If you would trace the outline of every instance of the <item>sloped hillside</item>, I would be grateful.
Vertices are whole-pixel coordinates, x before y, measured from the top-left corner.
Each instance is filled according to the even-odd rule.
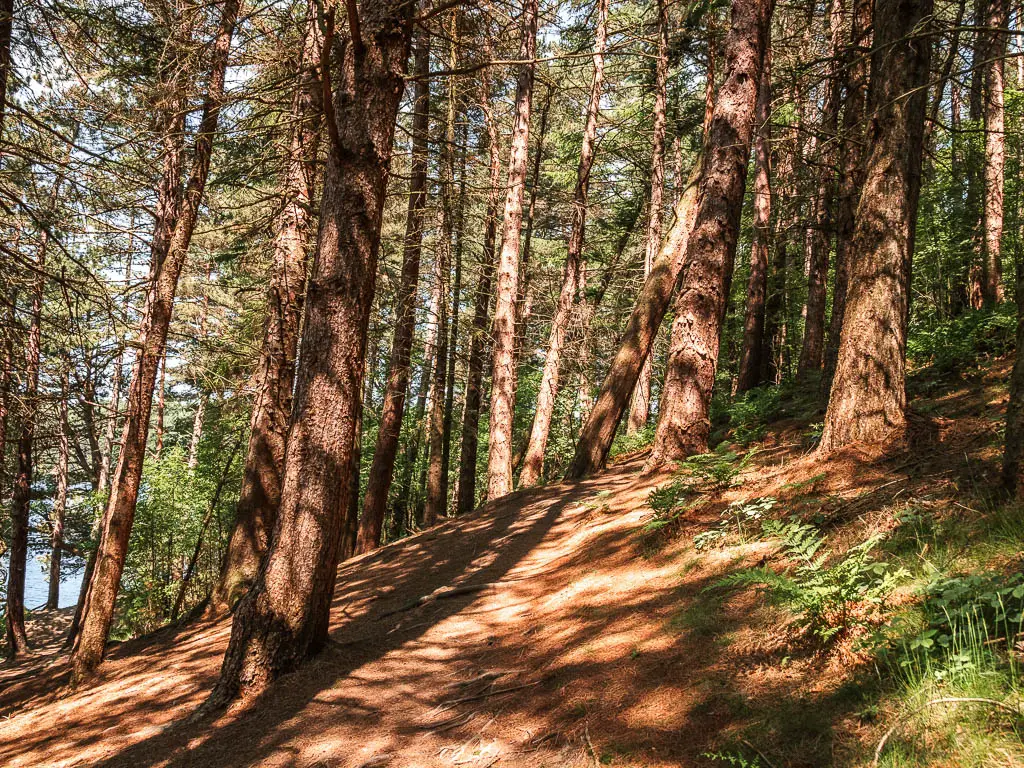
[[[97,686],[69,694],[62,656],[41,656],[0,672],[0,755],[5,766],[486,766],[700,766],[731,759],[739,766],[869,765],[877,743],[895,723],[880,759],[887,765],[1022,765],[1024,750],[1012,730],[1013,714],[987,704],[927,704],[932,698],[976,692],[971,677],[940,676],[945,656],[901,654],[895,620],[911,622],[925,585],[941,574],[984,570],[1011,575],[1021,569],[1021,515],[985,503],[994,472],[1006,366],[1002,364],[965,383],[936,391],[918,405],[912,451],[880,456],[850,452],[824,463],[808,450],[815,428],[793,418],[773,427],[771,439],[747,449],[736,446],[681,476],[641,476],[642,457],[631,457],[594,479],[519,493],[473,514],[344,564],[338,575],[331,645],[317,660],[260,696],[208,723],[188,720],[213,683],[230,628],[228,621],[167,630],[115,648]],[[798,603],[754,585],[758,572],[798,573],[800,563],[778,529],[765,524],[796,516],[822,536],[832,564],[871,540],[867,563],[886,563],[886,583],[875,592],[854,593],[842,618],[829,606],[811,623]],[[1012,708],[1013,671],[994,682],[983,661],[967,659],[990,698]],[[910,658],[932,666],[918,675]]]

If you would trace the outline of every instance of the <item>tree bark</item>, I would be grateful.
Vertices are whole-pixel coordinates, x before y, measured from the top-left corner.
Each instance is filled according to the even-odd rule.
[[[820,451],[832,452],[854,442],[880,443],[893,437],[902,437],[906,426],[905,358],[909,278],[920,185],[923,135],[931,41],[922,28],[932,11],[932,0],[877,0],[874,13],[875,40],[871,63],[867,140],[870,149],[866,163],[865,178],[852,245],[859,258],[850,265],[849,288],[836,373],[826,415]]]
[[[967,188],[965,204],[965,212],[972,246],[964,269],[961,305],[979,310],[983,305],[985,290],[984,281],[984,212],[985,158],[979,150],[977,141],[972,140],[967,143]],[[969,98],[969,109],[970,131],[984,130],[984,94],[985,67],[982,63],[987,59],[987,45],[989,38],[984,29],[990,3],[998,0],[975,0],[973,22],[976,28],[971,58],[972,64]]]
[[[17,468],[11,502],[11,542],[8,554],[8,578],[5,619],[7,658],[14,659],[28,652],[29,648],[25,626],[25,609],[24,596],[27,562],[31,491],[33,480],[33,455],[36,423],[39,405],[38,393],[41,358],[41,325],[46,263],[49,234],[45,227],[41,231],[35,266],[36,271],[32,289],[29,327],[25,345],[25,382],[19,439],[17,445]]]
[[[842,138],[840,144],[840,173],[836,211],[836,248],[832,307],[825,355],[822,391],[827,394],[830,389],[838,356],[840,337],[844,315],[850,265],[855,255],[851,248],[857,207],[864,181],[864,122],[868,85],[868,65],[870,56],[874,0],[853,0],[850,43],[846,50]]]
[[[538,18],[538,0],[523,0],[522,33],[518,58],[525,63],[519,65],[514,125],[512,133],[504,216],[503,237],[497,272],[497,295],[493,326],[494,340],[488,468],[488,499],[496,499],[508,494],[512,488],[512,438],[515,392],[516,307],[520,233],[530,127],[530,117],[534,78],[534,63]]]
[[[56,465],[54,470],[55,478],[55,492],[51,514],[51,547],[49,569],[48,595],[46,606],[47,610],[55,610],[59,607],[62,559],[64,544],[64,526],[67,501],[68,481],[69,445],[67,420],[68,374],[66,367],[61,373],[61,385],[60,400],[58,404],[58,452]]]
[[[15,0],[0,0],[0,135],[2,135],[4,128],[12,59],[11,54],[11,47],[15,9]],[[4,153],[0,147],[0,158]]]
[[[735,256],[758,91],[767,47],[774,0],[733,0],[732,23],[725,44],[725,78],[719,90],[704,155],[695,218],[678,293],[660,415],[648,469],[706,450],[710,429],[710,405],[717,364],[720,337]]]
[[[321,129],[321,81],[314,67],[321,44],[315,5],[309,5],[302,47],[296,62],[295,89],[290,108],[291,133],[287,147],[281,187],[283,207],[277,217],[263,345],[254,378],[255,394],[239,499],[234,522],[218,580],[210,599],[208,613],[215,614],[230,608],[253,583],[279,505],[300,327],[316,173],[316,161]]]
[[[984,108],[983,112],[985,148],[984,181],[982,209],[982,230],[983,276],[982,297],[984,306],[991,307],[1003,301],[1001,254],[1003,223],[1005,149],[1004,116],[1004,61],[1007,49],[1008,0],[988,0],[986,24],[986,57],[984,63]]]
[[[128,545],[142,473],[157,368],[165,353],[166,341],[178,281],[195,226],[209,171],[213,143],[224,93],[224,83],[230,45],[238,10],[238,0],[225,0],[211,57],[210,82],[195,140],[193,165],[176,220],[158,219],[152,246],[152,279],[138,339],[138,347],[128,399],[122,447],[112,481],[110,497],[104,514],[95,565],[85,598],[80,629],[72,651],[72,680],[77,683],[89,676],[102,661],[107,638],[113,621],[115,603]],[[169,233],[165,256],[160,259],[164,236]]]
[[[396,322],[376,444],[368,476],[356,545],[356,554],[368,552],[380,545],[388,496],[392,484],[409,382],[411,355],[414,338],[416,302],[419,281],[423,230],[423,219],[427,196],[429,105],[429,85],[430,33],[424,27],[418,34],[414,47],[414,73],[418,78],[414,84],[411,168],[402,267],[396,310]]]
[[[458,514],[468,513],[476,506],[476,480],[479,439],[479,425],[480,407],[483,396],[483,374],[488,343],[488,320],[494,272],[498,216],[501,193],[500,135],[490,105],[490,84],[486,68],[481,77],[481,102],[488,136],[489,188],[484,223],[483,245],[479,265],[479,277],[474,299],[474,309],[467,367],[467,375],[459,461],[460,461],[456,510]]]
[[[755,160],[753,212],[753,232],[741,354],[736,389],[738,396],[762,383],[762,355],[765,345],[765,324],[771,218],[771,102],[770,49],[765,56],[759,88],[755,116],[754,156]]]
[[[318,238],[304,310],[304,328],[294,403],[289,428],[281,502],[270,541],[254,585],[238,604],[219,679],[205,707],[215,709],[241,694],[255,693],[325,646],[340,544],[350,508],[353,450],[362,402],[366,339],[375,286],[382,219],[396,119],[406,73],[415,4],[409,0],[388,0],[350,6],[350,39],[340,46],[341,77],[330,104],[325,104],[331,141],[327,159]]]
[[[831,40],[831,54],[820,128],[820,135],[817,142],[819,171],[818,186],[812,204],[812,225],[809,234],[809,252],[810,257],[804,337],[797,372],[798,379],[804,381],[810,376],[820,373],[824,358],[828,265],[832,241],[835,173],[834,166],[840,99],[840,61],[845,48],[843,37],[843,0],[831,0],[829,7],[829,24]]]
[[[666,127],[667,80],[668,74],[668,26],[667,7],[664,0],[658,0],[658,49],[656,68],[654,101],[650,199],[645,246],[644,269],[645,279],[649,276],[661,242],[662,228],[662,206],[665,170],[664,151]],[[646,356],[633,394],[631,408],[627,423],[627,434],[639,432],[646,426],[650,412],[652,365],[652,354]]]
[[[530,487],[541,481],[544,459],[556,397],[558,393],[561,356],[578,291],[583,263],[588,190],[593,161],[604,75],[604,55],[607,37],[607,20],[609,0],[598,0],[593,61],[592,85],[588,104],[572,205],[570,232],[562,283],[551,326],[547,353],[539,387],[529,443],[526,450],[519,480],[521,487]],[[661,127],[662,143],[664,135],[664,98],[662,93]]]

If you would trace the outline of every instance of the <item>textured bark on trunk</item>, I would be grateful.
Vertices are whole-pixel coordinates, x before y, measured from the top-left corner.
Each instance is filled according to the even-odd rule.
[[[1003,223],[1005,148],[1004,117],[1004,66],[1008,37],[1005,29],[1008,23],[1008,0],[988,0],[986,24],[988,37],[984,67],[984,127],[985,149],[984,182],[982,212],[982,231],[983,275],[982,298],[984,306],[990,307],[1003,301],[1001,250]]]
[[[967,143],[967,187],[965,208],[968,230],[972,244],[962,277],[963,281],[962,288],[953,290],[964,295],[960,302],[964,306],[979,310],[982,306],[984,294],[984,235],[982,229],[984,218],[983,208],[985,176],[983,151],[979,151],[978,142],[972,140]],[[987,20],[990,0],[975,0],[973,22],[976,28],[971,57],[972,64],[968,111],[971,131],[984,128],[984,76],[985,68],[981,63],[986,60],[988,38],[983,27]]]
[[[647,469],[706,450],[710,427],[710,404],[717,363],[720,333],[725,312],[737,242],[758,91],[767,47],[774,0],[733,0],[731,26],[725,42],[725,78],[719,90],[703,159],[694,224],[677,297],[668,363],[657,430]]]
[[[291,131],[281,186],[283,206],[277,218],[263,345],[254,378],[255,394],[241,488],[232,530],[216,587],[211,596],[208,613],[220,613],[236,603],[253,582],[280,503],[282,477],[298,347],[316,172],[316,160],[321,128],[321,81],[313,65],[318,61],[321,42],[314,5],[309,7],[302,49],[296,61],[295,89],[290,108]]]
[[[175,220],[158,218],[152,246],[152,279],[138,339],[138,348],[128,395],[122,447],[112,481],[110,497],[102,521],[96,560],[84,601],[80,628],[72,650],[72,680],[78,683],[90,675],[103,659],[105,645],[114,616],[115,603],[128,545],[142,473],[157,368],[164,355],[177,284],[195,226],[209,171],[213,143],[222,102],[229,50],[238,10],[238,0],[225,0],[211,56],[210,82],[195,140],[193,167]],[[175,180],[164,178],[170,189],[178,189]]]
[[[67,416],[68,382],[68,373],[66,368],[62,371],[60,400],[58,406],[58,452],[55,470],[55,492],[51,514],[51,532],[50,543],[51,547],[49,569],[48,594],[46,608],[54,611],[59,607],[62,557],[64,544],[64,525],[67,502],[69,451]]]
[[[0,0],[0,136],[2,134],[4,127],[11,68],[11,46],[15,5],[14,0]],[[0,148],[0,158],[4,151]]]
[[[656,61],[651,168],[651,185],[644,260],[644,278],[648,277],[661,244],[662,226],[662,206],[665,172],[664,149],[666,129],[668,60],[668,22],[666,2],[658,0],[658,56]],[[653,367],[652,354],[646,355],[633,395],[627,424],[627,434],[638,432],[646,426],[650,412],[651,380]]]
[[[518,58],[525,63],[519,65],[514,123],[511,137],[502,243],[497,270],[497,293],[493,324],[494,344],[492,371],[489,455],[488,460],[488,499],[496,499],[508,494],[512,488],[512,435],[515,393],[516,308],[520,235],[530,127],[530,115],[533,91],[538,9],[538,0],[523,0],[522,33]]]
[[[875,46],[872,56],[868,114],[872,115],[868,126],[866,146],[870,147],[852,245],[858,257],[850,266],[850,280],[837,369],[825,419],[821,450],[826,453],[856,442],[877,443],[903,435],[906,426],[905,359],[909,277],[920,184],[923,133],[931,42],[922,27],[932,12],[932,0],[877,0],[874,13]]]
[[[808,287],[803,345],[798,363],[797,378],[802,380],[821,371],[824,359],[827,283],[834,217],[835,145],[838,128],[841,80],[839,63],[845,48],[843,36],[843,0],[830,0],[829,19],[831,39],[831,56],[820,127],[820,136],[817,143],[819,171],[818,184],[812,207],[812,225],[809,234],[809,259]]]
[[[418,78],[414,84],[411,164],[402,267],[396,310],[396,322],[376,444],[368,476],[356,545],[356,554],[368,552],[380,545],[387,502],[393,478],[409,381],[411,355],[414,337],[416,301],[419,282],[424,213],[427,191],[429,104],[429,81],[430,35],[424,28],[418,34],[414,48],[414,74]]]
[[[598,0],[593,61],[593,76],[582,141],[571,212],[570,233],[562,283],[551,326],[545,362],[539,387],[529,442],[524,458],[519,480],[521,487],[530,487],[541,481],[544,459],[555,402],[558,393],[561,357],[578,291],[583,263],[588,192],[597,134],[597,127],[604,75],[604,57],[607,35],[608,0]],[[662,95],[662,124],[661,128],[662,140],[664,135],[664,99]]]
[[[758,386],[762,380],[762,355],[765,345],[765,324],[771,218],[771,128],[770,123],[771,101],[770,49],[765,54],[755,113],[755,125],[754,156],[755,160],[753,214],[753,236],[751,245],[750,264],[741,353],[736,389],[738,395]]]
[[[490,84],[485,69],[481,81],[481,100],[488,135],[489,187],[484,225],[483,245],[479,265],[479,277],[474,299],[474,308],[467,368],[467,377],[461,438],[457,506],[457,513],[463,514],[472,510],[476,505],[476,480],[479,439],[480,406],[483,398],[483,375],[488,344],[488,321],[495,264],[496,241],[501,191],[500,135],[490,105]]]
[[[835,273],[829,331],[825,355],[822,393],[828,394],[834,374],[845,308],[850,263],[856,256],[851,247],[856,213],[864,178],[864,122],[868,85],[868,67],[871,45],[872,19],[874,0],[853,0],[850,43],[846,51],[844,66],[845,73],[842,138],[840,145],[840,172],[836,210],[836,240]]]
[[[38,392],[41,356],[41,323],[48,239],[48,234],[45,228],[40,231],[40,239],[35,266],[37,270],[32,290],[29,327],[25,345],[25,385],[22,397],[23,404],[17,450],[17,468],[11,502],[11,542],[8,554],[8,578],[5,619],[7,658],[14,659],[30,651],[25,628],[25,614],[24,594],[27,562],[31,488],[33,480],[33,454],[38,406]]]
[[[387,0],[350,6],[350,40],[339,46],[340,79],[330,104],[325,104],[331,141],[327,159],[318,237],[304,309],[304,328],[293,409],[289,427],[281,502],[273,532],[254,586],[238,604],[220,678],[205,707],[222,706],[237,695],[256,692],[321,649],[326,642],[341,539],[350,509],[353,452],[362,400],[366,339],[374,292],[389,161],[409,52],[414,4],[408,0]]]

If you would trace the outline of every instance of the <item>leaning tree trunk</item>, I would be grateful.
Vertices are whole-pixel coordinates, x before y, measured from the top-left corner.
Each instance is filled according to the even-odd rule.
[[[58,405],[58,454],[55,469],[55,493],[51,513],[51,524],[49,578],[46,608],[53,611],[59,608],[62,559],[64,544],[64,527],[67,502],[69,451],[67,398],[68,400],[68,372],[66,368],[61,373],[61,384],[60,401]]]
[[[667,7],[664,0],[658,0],[658,52],[655,71],[655,81],[649,210],[645,245],[644,274],[645,279],[649,276],[661,242],[662,228],[662,205],[665,172],[664,149],[665,140],[668,67],[668,26]],[[635,433],[646,427],[650,410],[652,372],[653,368],[653,354],[649,353],[646,357],[633,394],[631,407],[627,423],[627,433]]]
[[[1005,149],[1004,114],[1004,63],[1007,47],[1008,0],[988,0],[986,59],[984,65],[984,128],[985,152],[983,201],[982,205],[983,305],[990,307],[1003,300],[1001,253],[1003,222]]]
[[[719,90],[704,155],[695,218],[676,303],[662,405],[648,470],[695,453],[705,452],[710,431],[710,404],[717,365],[718,351],[738,237],[758,91],[767,47],[774,0],[733,0],[732,23],[725,44],[725,78]]]
[[[84,601],[80,628],[72,650],[72,677],[77,683],[90,675],[103,659],[106,641],[113,621],[116,597],[127,551],[142,474],[157,368],[164,355],[177,285],[196,223],[209,171],[213,143],[224,94],[224,86],[229,50],[238,10],[238,0],[225,0],[211,58],[210,82],[195,140],[193,165],[178,215],[166,245],[166,257],[158,258],[162,233],[155,232],[152,257],[157,257],[151,268],[153,275],[137,343],[138,347],[128,396],[121,450],[112,480],[110,496],[103,518],[95,564]],[[157,219],[158,230],[171,227],[171,222]]]
[[[813,221],[809,235],[809,253],[808,288],[803,342],[797,369],[797,378],[803,380],[820,373],[824,358],[828,266],[832,237],[834,204],[833,199],[835,175],[834,166],[835,147],[840,101],[840,81],[839,62],[843,52],[843,0],[831,0],[829,15],[831,38],[831,57],[821,118],[820,133],[817,141],[819,173],[818,186],[812,204]]]
[[[555,402],[558,393],[561,356],[578,291],[583,261],[588,190],[597,134],[597,125],[604,78],[604,54],[607,36],[607,20],[609,0],[598,0],[598,17],[594,44],[592,84],[584,129],[571,213],[571,226],[562,284],[553,317],[531,432],[520,475],[520,487],[531,487],[541,480],[545,454]],[[664,134],[664,109],[662,108],[662,138]]]
[[[755,126],[757,131],[754,142],[755,169],[754,174],[753,231],[741,354],[736,389],[737,396],[758,386],[762,380],[762,355],[765,345],[764,339],[770,244],[771,210],[771,127],[770,122],[771,102],[770,49],[765,54],[755,114]]]
[[[516,307],[520,235],[529,138],[538,16],[538,0],[524,0],[519,58],[523,63],[519,65],[514,122],[512,134],[504,215],[503,239],[498,263],[496,304],[493,324],[494,344],[492,370],[489,455],[488,460],[488,499],[496,499],[508,494],[512,488],[512,438],[515,392]]]
[[[479,440],[480,405],[483,398],[483,376],[487,345],[488,320],[494,269],[498,216],[501,192],[500,135],[490,105],[490,85],[486,69],[481,76],[481,101],[489,143],[489,188],[484,223],[483,245],[479,265],[479,277],[474,299],[474,312],[472,321],[459,460],[459,475],[456,510],[460,515],[470,511],[476,506],[476,481]]]
[[[414,337],[416,301],[419,281],[423,231],[423,222],[427,193],[429,106],[429,74],[430,40],[429,31],[424,28],[419,32],[415,43],[414,64],[415,81],[413,103],[412,146],[409,192],[401,274],[396,307],[396,321],[388,373],[374,453],[369,471],[356,544],[356,554],[368,552],[380,545],[388,496],[392,484],[409,382],[411,355]]]
[[[847,292],[849,265],[856,255],[851,248],[857,206],[863,184],[864,122],[868,85],[868,65],[871,46],[871,29],[874,0],[853,0],[850,43],[846,51],[843,69],[845,73],[842,138],[840,144],[840,173],[836,215],[836,245],[832,307],[822,382],[822,392],[827,394],[830,390],[837,360]]]
[[[375,287],[382,220],[396,119],[403,90],[415,4],[409,0],[384,0],[350,7],[350,39],[339,51],[341,78],[331,104],[324,104],[331,141],[327,159],[318,238],[305,305],[300,360],[286,451],[284,479],[278,517],[254,586],[238,604],[220,677],[206,706],[209,710],[223,705],[238,695],[257,691],[298,665],[325,646],[341,538],[350,508],[353,449],[362,401],[366,340]]]
[[[852,246],[858,258],[850,264],[849,288],[836,373],[826,414],[820,450],[827,453],[857,442],[878,444],[893,437],[902,437],[906,426],[905,360],[909,278],[919,194],[926,92],[932,41],[922,28],[932,13],[932,0],[877,0],[874,13],[875,46],[872,57],[866,147],[870,146]]]
[[[25,626],[25,610],[24,595],[27,561],[35,429],[39,404],[38,392],[41,355],[41,324],[47,250],[49,234],[44,227],[41,231],[35,267],[36,271],[31,297],[30,322],[25,345],[25,386],[22,399],[21,429],[17,446],[17,469],[11,503],[11,542],[8,555],[8,578],[5,619],[7,648],[7,659],[13,659],[27,652],[29,648]]]
[[[282,477],[300,325],[310,229],[310,208],[314,195],[317,150],[320,136],[321,83],[313,67],[320,45],[315,6],[311,5],[296,77],[290,117],[292,129],[282,181],[283,208],[277,219],[264,340],[255,378],[256,395],[250,419],[250,432],[239,499],[234,523],[218,581],[210,598],[209,613],[220,613],[235,603],[253,582],[280,502]]]

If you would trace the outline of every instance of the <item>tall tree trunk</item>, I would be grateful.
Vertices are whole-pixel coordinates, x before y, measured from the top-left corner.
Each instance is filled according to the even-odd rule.
[[[661,244],[662,226],[662,204],[665,172],[664,151],[666,124],[667,83],[668,73],[668,26],[667,7],[664,0],[658,0],[658,47],[655,82],[651,168],[651,184],[649,209],[645,247],[644,270],[645,280],[649,275]],[[627,433],[637,433],[646,426],[650,412],[651,384],[653,365],[652,354],[647,354],[633,394],[630,412],[627,422]]]
[[[438,209],[438,235],[436,241],[436,272],[439,283],[439,294],[437,326],[437,348],[434,364],[428,427],[429,445],[427,482],[423,521],[424,527],[431,527],[446,512],[447,502],[443,471],[444,435],[444,405],[447,392],[449,340],[448,331],[448,306],[453,236],[453,192],[455,149],[455,124],[456,118],[454,78],[449,78],[444,141],[439,158],[440,178],[440,197]],[[453,43],[449,63],[449,69],[455,69],[455,52]]]
[[[479,276],[474,299],[474,312],[472,321],[459,461],[460,461],[456,512],[462,515],[476,507],[476,477],[479,441],[479,425],[480,407],[483,396],[483,376],[488,339],[488,320],[495,261],[498,215],[501,193],[500,135],[490,105],[490,85],[486,68],[481,77],[481,102],[488,136],[489,188],[484,223],[483,245],[479,265]]]
[[[872,54],[868,113],[872,115],[868,128],[866,146],[870,147],[852,247],[859,256],[850,266],[850,281],[836,373],[825,421],[820,450],[827,453],[856,442],[879,443],[893,436],[901,437],[906,425],[905,360],[909,277],[920,185],[923,134],[931,40],[921,28],[932,12],[932,0],[877,0],[874,13],[875,46]]]
[[[5,619],[8,660],[16,658],[29,650],[25,626],[25,611],[24,594],[27,562],[31,491],[33,480],[33,453],[39,401],[38,391],[41,359],[41,325],[46,263],[49,235],[45,226],[41,231],[35,266],[36,272],[31,296],[30,321],[25,347],[25,381],[19,439],[17,445],[17,467],[11,504],[11,542],[8,555],[8,578]]]
[[[588,191],[593,160],[604,75],[604,57],[607,35],[608,0],[598,0],[593,61],[593,78],[583,135],[571,213],[570,233],[562,283],[550,331],[547,353],[538,392],[534,418],[520,476],[520,487],[529,487],[537,484],[541,479],[545,454],[555,402],[558,393],[561,356],[578,291],[583,261]],[[662,136],[664,133],[664,105],[662,100]]]
[[[429,82],[430,36],[427,28],[421,28],[415,41],[414,64],[415,81],[413,103],[412,146],[408,204],[401,276],[396,305],[396,322],[377,439],[368,477],[356,545],[356,554],[368,552],[380,545],[388,496],[392,484],[409,382],[411,354],[414,339],[416,300],[419,281],[423,231],[423,221],[427,192],[429,105]]]
[[[843,37],[843,0],[831,0],[829,7],[829,23],[831,38],[831,56],[822,113],[819,138],[817,142],[819,171],[818,186],[813,199],[812,210],[813,221],[809,236],[810,259],[804,336],[797,372],[798,379],[806,380],[808,376],[820,373],[823,365],[824,354],[828,267],[832,239],[835,150],[838,128],[841,83],[839,62],[845,48]]]
[[[739,230],[756,104],[768,39],[774,0],[733,0],[732,23],[725,44],[725,79],[719,90],[703,160],[694,225],[678,293],[660,416],[648,468],[706,451],[710,427],[710,405],[717,364],[720,334],[726,307]]]
[[[0,137],[3,134],[8,96],[8,90],[12,66],[11,47],[15,6],[14,0],[0,0]],[[4,153],[0,148],[0,158]]]
[[[103,659],[105,646],[114,615],[115,603],[128,545],[142,473],[157,367],[165,354],[166,342],[178,281],[196,223],[209,171],[213,143],[222,102],[229,50],[238,10],[238,0],[225,0],[212,53],[208,90],[195,140],[193,164],[177,218],[173,221],[158,219],[153,241],[153,275],[138,339],[138,348],[130,387],[121,450],[112,481],[110,497],[104,514],[95,565],[85,598],[80,628],[72,652],[72,677],[77,683],[91,674]],[[165,257],[159,258],[164,236],[168,233]]]
[[[522,29],[519,57],[520,61],[516,95],[515,119],[512,133],[504,216],[503,237],[497,272],[497,295],[493,326],[494,340],[488,468],[488,499],[496,499],[508,494],[512,488],[512,438],[515,392],[516,307],[520,233],[530,127],[530,117],[534,79],[534,63],[538,18],[538,0],[523,0]]]
[[[193,426],[187,459],[187,467],[190,471],[194,471],[198,465],[199,449],[202,439],[207,401],[207,396],[196,381],[196,388],[198,396],[196,409],[193,419]],[[204,339],[207,331],[207,317],[209,309],[209,299],[208,292],[204,292],[198,324],[198,339]],[[207,280],[211,281],[214,275],[212,264],[207,273]]]
[[[762,355],[765,345],[765,324],[771,218],[771,85],[770,64],[771,52],[769,48],[765,54],[755,113],[754,163],[753,232],[741,354],[736,389],[737,396],[758,386],[762,380]]]
[[[1004,61],[1007,49],[1008,0],[988,0],[986,58],[984,64],[984,128],[985,152],[983,202],[982,206],[983,304],[989,308],[1003,300],[1001,256],[1001,243],[1003,228],[1005,145],[1004,120]]]
[[[158,384],[157,385],[157,405],[155,429],[156,429],[154,458],[159,461],[162,456],[164,436],[165,401],[167,356],[166,349],[160,359]]]
[[[318,239],[304,311],[304,328],[294,404],[289,428],[281,502],[269,544],[254,586],[238,604],[220,678],[206,707],[222,706],[240,693],[256,692],[321,649],[326,642],[341,536],[350,513],[353,450],[362,400],[366,339],[375,286],[382,219],[396,118],[403,90],[415,4],[409,0],[390,0],[349,6],[351,39],[339,51],[341,77],[332,104],[325,104],[331,141],[325,174]]]
[[[966,221],[973,248],[968,253],[963,291],[966,306],[980,310],[984,300],[984,234],[982,229],[984,222],[984,189],[985,181],[983,153],[979,151],[979,143],[972,138],[967,144],[967,190],[965,204]],[[998,0],[975,0],[973,22],[976,29],[972,53],[971,84],[969,94],[969,108],[970,132],[984,129],[984,91],[985,67],[982,63],[987,59],[987,45],[989,38],[984,29],[988,16],[989,4]]]
[[[69,450],[67,415],[68,383],[68,372],[66,368],[61,372],[61,389],[58,407],[58,452],[55,470],[55,492],[51,514],[51,547],[49,569],[48,595],[46,609],[55,610],[59,607],[62,557],[64,544],[64,525],[67,502]]]
[[[868,85],[868,66],[871,47],[872,19],[874,0],[853,0],[850,43],[847,48],[843,69],[845,73],[842,138],[840,144],[840,173],[836,217],[836,241],[835,274],[829,332],[825,355],[822,391],[827,394],[831,386],[837,360],[846,299],[850,264],[856,255],[851,248],[857,207],[864,179],[864,153],[865,113]]]
[[[250,418],[250,432],[235,519],[216,585],[211,596],[209,613],[220,613],[236,603],[253,582],[279,507],[289,418],[291,412],[296,358],[300,328],[315,181],[317,152],[320,138],[322,99],[320,78],[314,67],[321,44],[315,4],[309,4],[303,46],[296,62],[295,88],[290,109],[291,132],[281,183],[283,206],[275,224],[275,240],[267,302],[267,317],[262,348],[254,379],[255,400]]]
[[[103,448],[97,485],[97,490],[101,495],[106,491],[109,484],[110,470],[113,457],[119,417],[124,357],[124,349],[121,345],[114,359],[112,367],[111,388],[110,399],[108,405]],[[129,297],[132,277],[132,257],[134,246],[134,234],[135,224],[133,218],[129,240],[129,250],[126,262],[125,273],[125,294],[127,303]]]

